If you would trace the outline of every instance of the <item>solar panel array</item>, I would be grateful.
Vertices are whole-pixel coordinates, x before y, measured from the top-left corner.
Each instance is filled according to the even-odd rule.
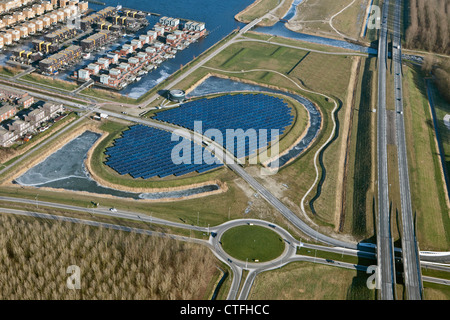
[[[124,131],[121,138],[116,139],[113,146],[106,149],[105,153],[108,157],[105,163],[114,170],[122,175],[129,174],[134,178],[139,178],[148,179],[154,177],[158,177],[163,178],[171,175],[180,176],[194,172],[202,173],[223,166],[223,163],[217,163],[209,164],[203,161],[202,155],[212,156],[209,152],[199,146],[194,147],[194,143],[188,142],[191,144],[190,155],[190,161],[185,161],[189,163],[176,164],[172,159],[172,151],[175,147],[189,141],[184,140],[172,141],[172,133],[143,125],[135,125]]]
[[[161,121],[174,124],[191,130],[195,129],[194,121],[201,121],[203,133],[209,129],[217,129],[222,133],[223,141],[223,146],[228,148],[228,151],[233,152],[236,157],[248,156],[253,154],[259,149],[266,146],[278,136],[276,135],[272,136],[271,129],[279,129],[278,137],[284,133],[285,129],[293,123],[294,116],[292,114],[292,110],[284,100],[276,97],[264,94],[238,94],[234,95],[226,95],[211,99],[205,98],[185,103],[180,107],[171,109],[159,113],[153,118]],[[250,129],[256,130],[257,136],[257,143],[250,143],[250,139],[245,139],[245,148],[238,148],[238,139],[234,139],[233,144],[226,140],[226,129],[241,129],[245,132]],[[267,139],[260,138],[259,129],[267,129]],[[230,150],[232,145],[234,150]]]

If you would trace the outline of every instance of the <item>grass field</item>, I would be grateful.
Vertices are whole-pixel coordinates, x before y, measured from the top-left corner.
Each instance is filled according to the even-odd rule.
[[[332,28],[329,23],[331,17],[343,9],[353,1],[351,0],[336,0],[332,1],[322,0],[304,0],[298,7],[297,14],[287,25],[289,29],[301,32],[317,34],[334,37],[340,37]],[[355,1],[351,6],[333,19],[333,26],[341,33],[353,38],[358,39],[364,22],[367,1]]]
[[[349,156],[349,167],[347,175],[345,219],[343,230],[361,238],[368,238],[374,234],[373,226],[374,222],[374,199],[376,196],[376,192],[374,184],[375,170],[375,159],[376,149],[375,142],[376,126],[375,122],[376,118],[376,114],[371,111],[375,108],[374,101],[374,97],[376,94],[376,84],[375,59],[366,59],[365,63],[363,64],[358,85],[360,89],[360,94],[356,97],[355,108],[353,112],[352,132]]]
[[[0,66],[0,75],[6,76],[8,77],[12,77],[16,75],[21,73],[23,70],[20,68],[15,68],[2,66],[1,68]]]
[[[421,249],[448,250],[450,243],[450,223],[449,210],[447,206],[443,187],[444,182],[441,171],[431,114],[428,102],[425,84],[421,72],[415,68],[405,67],[404,85],[405,119],[410,181],[414,214],[416,219],[419,244]]]
[[[430,283],[425,282],[424,285],[424,296],[425,300],[443,300],[447,301],[450,300],[450,288],[449,286]]]
[[[249,300],[375,300],[375,291],[369,290],[366,285],[368,275],[362,272],[329,266],[304,262],[295,262],[276,270],[263,273],[257,276],[249,296]]]
[[[285,47],[281,47],[276,45],[263,43],[241,42],[241,43],[230,46],[224,50],[212,61],[208,62],[206,66],[214,67],[231,71],[249,70],[263,67],[267,69],[276,70],[283,73],[287,73],[299,63],[304,58],[307,53],[307,51],[298,50]]]
[[[441,141],[442,147],[444,151],[445,162],[447,169],[447,173],[450,173],[450,129],[445,125],[444,118],[447,114],[450,114],[450,103],[445,100],[439,92],[433,82],[430,87],[435,106],[435,111],[437,119],[437,124]]]
[[[239,226],[228,230],[222,235],[221,240],[223,249],[230,255],[241,261],[255,262],[257,259],[260,262],[264,262],[272,260],[281,255],[285,247],[285,244],[278,234],[267,228],[259,226],[252,226]]]
[[[96,98],[100,100],[112,101],[120,103],[128,104],[132,104],[136,102],[136,100],[131,98],[129,98],[119,93],[110,90],[95,88],[90,87],[83,90],[80,94],[82,96],[87,96],[91,98]]]

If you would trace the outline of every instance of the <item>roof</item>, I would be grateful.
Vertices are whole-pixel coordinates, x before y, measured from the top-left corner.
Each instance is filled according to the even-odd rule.
[[[0,107],[0,115],[6,113],[15,108],[16,108],[16,106],[8,104],[6,104]]]

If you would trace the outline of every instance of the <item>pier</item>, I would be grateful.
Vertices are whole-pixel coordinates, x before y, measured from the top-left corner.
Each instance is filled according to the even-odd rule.
[[[100,1],[94,0],[87,0],[87,2],[94,4],[101,5],[105,6],[107,4],[105,3]]]

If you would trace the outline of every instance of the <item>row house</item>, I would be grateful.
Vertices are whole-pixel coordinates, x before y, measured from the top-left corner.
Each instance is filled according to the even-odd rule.
[[[6,104],[0,107],[0,121],[3,121],[12,117],[16,115],[17,111],[17,106],[8,104]]]
[[[1,127],[0,128],[0,146],[3,147],[7,147],[13,144],[18,138],[17,134],[15,132],[7,130]]]

